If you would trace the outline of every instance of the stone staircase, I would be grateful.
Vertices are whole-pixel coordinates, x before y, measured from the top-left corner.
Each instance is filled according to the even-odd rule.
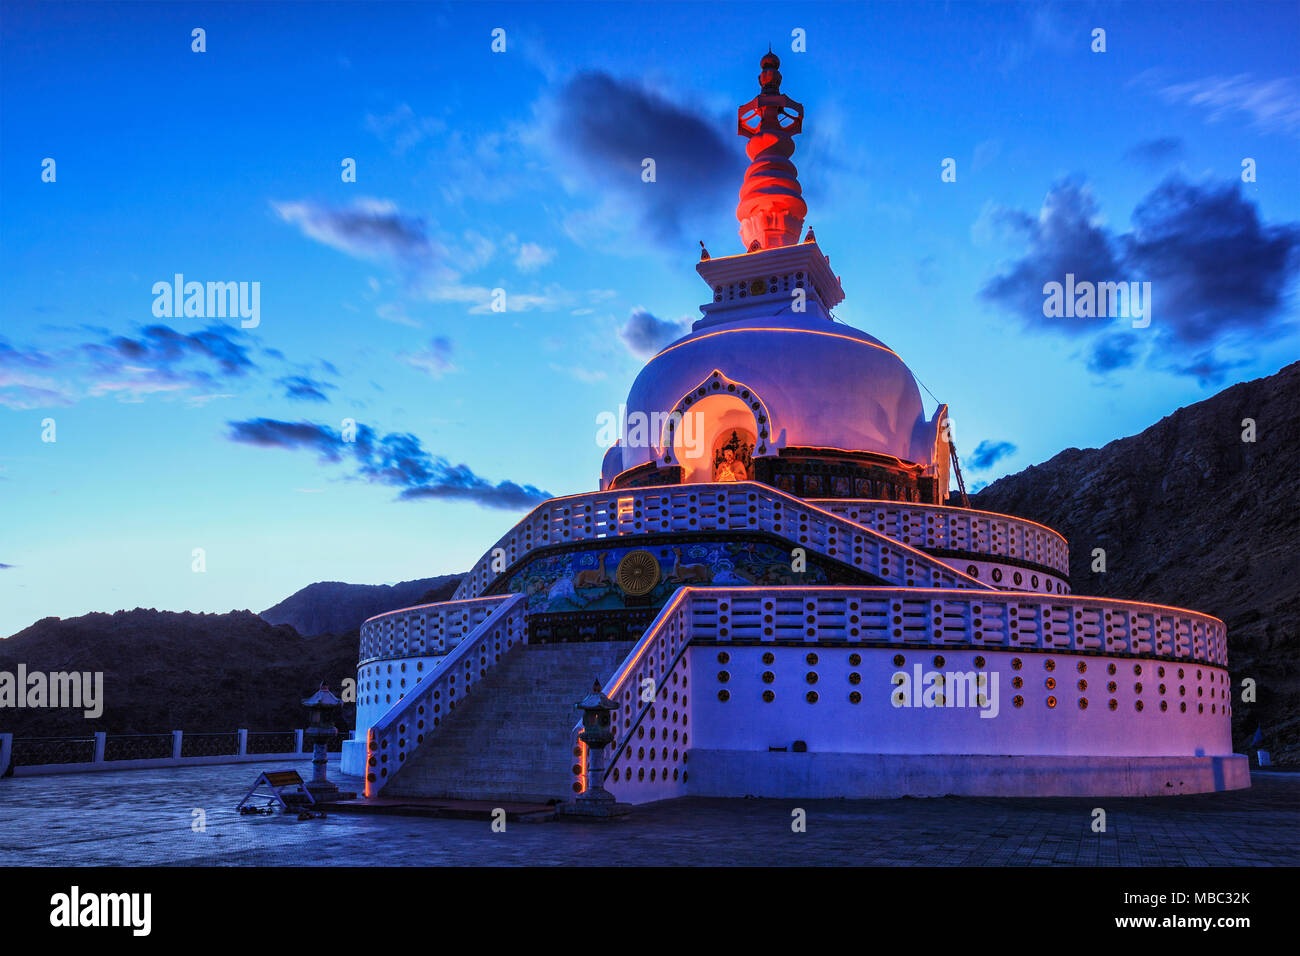
[[[455,710],[418,748],[383,790],[383,797],[414,796],[469,800],[493,799],[526,802],[571,799],[573,757],[568,736],[581,714],[572,706],[592,689],[593,680],[606,681],[636,643],[625,642],[519,645],[479,682]]]

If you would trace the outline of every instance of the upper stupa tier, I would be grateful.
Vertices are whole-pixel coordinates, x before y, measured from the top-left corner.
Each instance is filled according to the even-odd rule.
[[[760,95],[738,109],[738,134],[748,137],[746,150],[751,162],[742,185],[736,214],[740,224],[739,232],[747,252],[798,244],[807,208],[802,196],[796,168],[790,159],[794,149],[793,136],[801,132],[804,107],[780,92],[779,58],[769,51],[761,60]]]
[[[754,316],[774,316],[788,313],[831,321],[830,311],[844,299],[841,283],[831,268],[829,261],[810,234],[809,239],[802,243],[732,256],[702,260],[697,265],[697,271],[713,291],[712,301],[701,306],[703,317],[696,323],[696,327],[722,321],[735,321]]]
[[[770,51],[761,59],[760,95],[738,110],[738,133],[748,138],[746,150],[752,161],[742,184],[737,212],[745,253],[712,259],[704,252],[696,269],[713,290],[712,301],[701,307],[704,316],[695,327],[791,311],[801,318],[831,319],[830,311],[845,298],[839,279],[831,270],[828,258],[820,252],[811,229],[800,243],[806,209],[794,164],[789,159],[794,149],[793,136],[801,132],[804,107],[780,92],[779,59]]]

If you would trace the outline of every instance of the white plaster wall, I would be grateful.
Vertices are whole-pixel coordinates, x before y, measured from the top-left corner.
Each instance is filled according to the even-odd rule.
[[[343,743],[341,769],[344,774],[364,775],[367,731],[408,691],[446,655],[372,661],[359,666],[357,672],[357,692],[356,729],[352,740]]]
[[[905,754],[970,754],[1094,756],[1224,756],[1232,753],[1225,670],[1202,665],[1074,655],[943,648],[720,647],[699,645],[688,650],[692,690],[692,749],[762,751],[804,740],[810,752]],[[975,656],[985,657],[985,670],[997,675],[998,709],[996,717],[981,717],[979,708],[933,707],[894,707],[891,675],[921,662],[925,670],[976,671]],[[862,656],[859,667],[848,663],[852,652]],[[806,700],[809,689],[819,693],[816,704]],[[895,667],[893,656],[902,653],[905,666]],[[771,689],[776,698],[764,703],[762,692]],[[762,662],[765,651],[775,655],[771,666]],[[936,654],[946,659],[942,668],[932,665]],[[849,694],[857,690],[862,702],[851,704]],[[854,671],[862,676],[859,685],[848,682]],[[761,678],[769,670],[776,678],[768,685]],[[1089,682],[1086,692],[1076,689],[1080,678]],[[808,672],[818,673],[816,684],[806,682]],[[1058,682],[1052,691],[1044,685],[1050,676]],[[817,654],[817,665],[806,663],[808,653]],[[1011,686],[1015,676],[1023,678],[1022,689]],[[721,702],[717,693],[725,688],[730,699]],[[1023,707],[1013,706],[1014,695],[1024,698]],[[1080,660],[1087,664],[1086,674],[1075,669]],[[1116,664],[1116,675],[1107,675],[1107,664]],[[1019,672],[1011,666],[1016,657],[1023,663]],[[1088,699],[1087,710],[1078,706],[1080,696]],[[1056,697],[1056,707],[1047,707],[1048,696]],[[717,660],[719,653],[730,655],[726,664]],[[1118,686],[1113,694],[1106,689],[1111,680]],[[1109,699],[1117,700],[1117,710],[1109,710]],[[1163,698],[1169,710],[1158,709]],[[1165,667],[1163,680],[1155,671]]]

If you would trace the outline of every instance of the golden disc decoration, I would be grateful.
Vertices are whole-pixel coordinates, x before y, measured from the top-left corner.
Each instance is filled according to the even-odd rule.
[[[658,560],[648,550],[638,549],[630,552],[621,559],[616,572],[616,580],[619,587],[629,596],[638,597],[649,593],[660,581],[660,568]]]

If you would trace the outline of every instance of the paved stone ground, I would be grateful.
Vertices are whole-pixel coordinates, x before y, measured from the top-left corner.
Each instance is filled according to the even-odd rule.
[[[332,814],[327,819],[300,822],[291,815],[241,817],[232,809],[261,770],[279,767],[246,764],[0,779],[0,865],[527,865],[600,863],[610,865],[1188,865],[1300,865],[1300,774],[1256,773],[1251,790],[1219,794],[1135,799],[997,799],[963,798],[833,801],[803,801],[686,799],[635,808],[627,821],[615,824],[558,822],[510,824],[505,833],[493,833],[486,821]],[[807,832],[792,833],[791,812],[796,805],[807,810]],[[1107,810],[1107,833],[1091,833],[1092,808]],[[206,832],[192,832],[193,808],[206,809]],[[333,776],[360,791],[360,780]]]

